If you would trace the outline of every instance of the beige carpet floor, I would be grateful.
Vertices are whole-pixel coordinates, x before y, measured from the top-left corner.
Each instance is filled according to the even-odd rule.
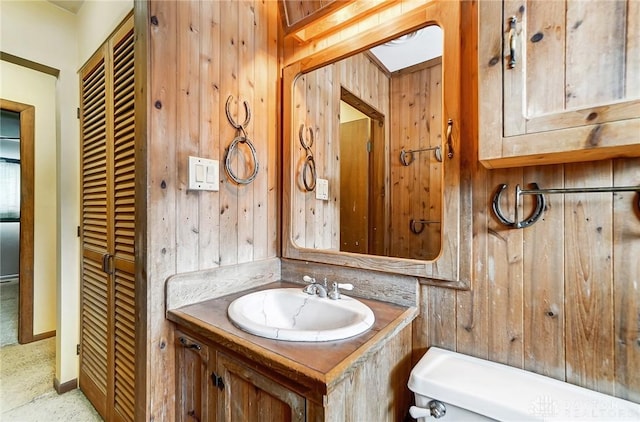
[[[6,345],[15,344],[18,342],[17,336],[18,328],[18,291],[19,285],[17,279],[0,283],[0,348]]]
[[[14,287],[7,283],[1,283],[0,288],[0,374],[0,422],[101,422],[102,420],[93,407],[79,389],[60,395],[52,388],[55,371],[55,337],[23,345],[17,344],[17,282]]]

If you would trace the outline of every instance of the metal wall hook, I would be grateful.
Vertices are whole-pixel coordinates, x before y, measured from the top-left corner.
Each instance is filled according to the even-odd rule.
[[[434,151],[434,156],[438,162],[442,162],[442,155],[440,146],[434,146],[436,147],[431,147],[413,150],[406,150],[402,149],[400,153],[400,159],[401,163],[405,166],[409,166],[414,160],[414,153],[426,151]]]
[[[258,174],[259,166],[257,152],[252,142],[248,136],[246,130],[251,118],[251,111],[248,102],[244,101],[244,105],[246,116],[245,120],[242,124],[238,124],[232,117],[229,106],[234,96],[230,95],[228,96],[225,106],[225,110],[228,121],[237,131],[237,135],[225,152],[225,168],[226,172],[231,179],[238,184],[246,185],[254,181]],[[253,162],[253,169],[249,177],[245,178],[238,177],[232,170],[231,162],[231,158],[233,151],[238,149],[239,144],[245,144],[249,149]]]
[[[422,233],[426,225],[431,224],[439,224],[440,222],[441,221],[429,220],[417,220],[411,219],[410,222],[410,229],[414,234],[418,234]]]
[[[225,106],[225,110],[227,118],[229,122],[235,129],[240,130],[244,132],[250,121],[251,117],[251,111],[248,103],[246,100],[243,102],[245,110],[245,114],[246,116],[245,120],[242,124],[238,124],[232,116],[229,108],[230,104],[233,99],[233,95],[229,95],[226,102]]]
[[[621,192],[638,192],[638,207],[640,210],[640,186],[599,187],[585,188],[560,188],[540,189],[536,183],[531,183],[531,189],[521,189],[520,185],[516,185],[515,194],[515,209],[514,214],[515,218],[514,222],[508,219],[502,214],[500,207],[500,201],[502,193],[506,188],[506,184],[500,185],[497,189],[492,202],[492,208],[498,220],[503,224],[510,227],[518,229],[528,227],[537,221],[541,216],[545,208],[545,201],[544,194],[592,193]],[[531,216],[520,222],[518,214],[520,205],[520,197],[523,195],[536,195],[536,207]]]
[[[500,208],[500,202],[502,194],[507,188],[507,184],[501,184],[498,188],[494,196],[492,204],[492,208],[498,220],[504,225],[514,228],[524,228],[529,226],[536,222],[541,216],[546,205],[544,196],[541,194],[536,194],[536,207],[532,214],[523,221],[519,221],[520,195],[521,197],[523,191],[520,187],[520,185],[516,185],[515,202],[514,221],[510,220],[504,216]],[[538,186],[535,182],[530,185],[537,190]]]
[[[311,148],[314,143],[314,133],[311,127],[308,128],[309,138],[305,138],[305,125],[301,123],[299,131],[299,138],[301,146],[306,150],[306,156],[302,171],[302,178],[305,189],[309,192],[314,190],[316,186],[317,177],[315,160],[313,156],[313,152]],[[311,180],[308,181],[307,174],[310,173]]]

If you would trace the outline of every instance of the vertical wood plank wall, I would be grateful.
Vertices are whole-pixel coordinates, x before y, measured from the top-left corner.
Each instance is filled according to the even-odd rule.
[[[524,230],[508,229],[498,223],[490,211],[491,197],[498,184],[507,183],[511,186],[536,182],[542,187],[605,186],[640,185],[640,159],[617,159],[598,162],[498,170],[486,170],[477,161],[477,115],[474,108],[477,103],[476,2],[464,2],[463,15],[462,114],[469,118],[462,122],[463,149],[474,177],[472,202],[475,274],[471,291],[461,291],[425,286],[421,287],[421,314],[414,327],[414,360],[420,359],[427,347],[434,345],[522,368],[640,403],[640,259],[640,212],[634,204],[638,197],[633,193],[550,195],[543,219]]]
[[[441,201],[442,164],[436,160],[433,151],[424,151],[407,158],[415,160],[408,166],[404,166],[400,160],[401,150],[416,150],[442,145],[442,98],[441,94],[442,68],[441,62],[431,66],[392,74],[391,79],[391,110],[390,159],[391,179],[390,188],[391,204],[390,233],[390,255],[418,259],[432,259],[439,254],[441,246],[441,231],[439,222],[442,215]],[[410,229],[410,222],[412,220],[429,220],[439,223],[425,224],[421,233],[415,234]]]
[[[621,159],[566,165],[553,165],[488,171],[477,160],[477,2],[464,0],[463,4],[461,84],[461,151],[464,169],[474,175],[471,196],[462,201],[471,203],[474,272],[472,290],[466,291],[427,286],[421,286],[421,309],[413,331],[414,363],[432,345],[519,367],[640,403],[640,259],[640,212],[633,203],[638,200],[634,193],[550,195],[543,219],[527,229],[519,230],[508,229],[498,223],[491,211],[491,199],[497,184],[508,183],[511,187],[537,181],[542,187],[630,185],[640,185],[640,159]],[[401,0],[396,5],[368,17],[363,21],[306,45],[295,45],[290,40],[284,43],[284,62],[290,63],[345,38],[358,31],[402,13],[404,9],[412,6]],[[630,15],[638,12],[634,7]]]
[[[339,250],[340,232],[340,149],[338,140],[340,136],[340,109],[341,87],[345,88],[353,94],[386,116],[390,116],[389,77],[363,53],[300,76],[296,81],[294,89],[294,109],[298,115],[293,118],[295,146],[293,161],[296,165],[296,187],[291,203],[294,208],[293,219],[293,238],[297,245],[304,247]],[[303,185],[302,173],[306,152],[298,141],[298,134],[301,123],[307,132],[311,127],[315,135],[312,149],[318,176],[329,180],[329,201],[316,200],[314,191],[308,193]],[[388,125],[385,125],[385,138],[389,137]]]
[[[150,1],[136,5],[137,18],[144,16],[148,21],[140,22],[148,48],[146,107],[147,111],[146,151],[145,206],[146,234],[142,244],[146,244],[145,261],[138,278],[147,296],[139,300],[146,309],[146,321],[141,319],[139,332],[147,334],[140,361],[147,362],[147,368],[142,370],[146,384],[138,385],[139,399],[137,416],[142,420],[174,420],[174,359],[172,331],[165,317],[165,279],[174,274],[271,258],[277,256],[278,224],[277,177],[279,115],[277,111],[279,94],[278,25],[278,7],[276,2],[250,1],[238,2]],[[257,150],[260,169],[255,181],[247,185],[235,185],[224,172],[225,149],[237,134],[225,116],[225,103],[230,95],[234,96],[229,110],[238,123],[245,120],[243,102],[247,101],[252,113],[246,132]],[[220,192],[188,192],[188,159],[190,155],[220,160]],[[236,167],[239,177],[249,176],[244,168]],[[242,154],[248,154],[247,149],[241,145]]]
[[[277,256],[278,211],[277,207],[278,93],[277,5],[272,2],[175,2],[155,1],[147,3],[148,29],[147,109],[146,158],[146,259],[141,269],[146,313],[139,323],[147,338],[139,360],[146,363],[144,392],[138,403],[138,414],[150,420],[173,420],[174,405],[172,332],[164,317],[164,281],[173,274]],[[633,194],[551,196],[544,220],[522,231],[504,229],[490,214],[491,195],[497,183],[522,184],[534,181],[549,187],[640,184],[640,159],[488,171],[477,162],[476,71],[476,3],[463,2],[462,116],[462,148],[468,170],[473,174],[472,204],[475,274],[471,291],[422,286],[420,315],[413,329],[414,359],[418,359],[430,344],[517,366],[628,399],[640,402],[640,296],[638,289],[640,274],[640,217],[632,205]],[[221,173],[220,193],[187,193],[186,156],[192,154],[222,160],[225,148],[235,135],[225,118],[224,105],[228,95],[233,94],[232,114],[243,121],[242,101],[248,100],[253,115],[247,131],[258,151],[262,170],[250,186],[235,186]],[[404,1],[367,19],[388,19],[403,8]],[[358,29],[355,25],[318,43],[319,48]],[[289,60],[305,51],[299,50]]]

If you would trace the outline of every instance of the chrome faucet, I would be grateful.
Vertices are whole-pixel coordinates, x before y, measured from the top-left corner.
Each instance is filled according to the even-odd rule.
[[[306,286],[303,290],[303,292],[312,295],[317,295],[322,298],[327,298],[326,277],[324,280],[325,285],[318,284],[314,278],[305,275],[302,280],[311,284]]]
[[[349,283],[341,284],[343,283],[333,283],[331,291],[328,291],[327,280],[326,276],[324,279],[324,283],[320,284],[316,282],[315,278],[306,275],[302,277],[304,282],[311,283],[303,288],[303,292],[312,295],[316,295],[322,298],[329,298],[333,300],[340,299],[340,293],[338,289],[353,290],[353,285]]]

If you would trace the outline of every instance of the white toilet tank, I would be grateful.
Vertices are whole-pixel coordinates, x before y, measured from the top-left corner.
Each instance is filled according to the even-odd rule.
[[[538,421],[584,421],[588,420],[609,421],[640,421],[640,404],[631,402],[530,372],[462,354],[431,347],[412,370],[408,385],[415,394],[416,405],[410,409],[411,416],[423,422],[432,417],[439,417],[443,420],[457,421],[463,420]]]

